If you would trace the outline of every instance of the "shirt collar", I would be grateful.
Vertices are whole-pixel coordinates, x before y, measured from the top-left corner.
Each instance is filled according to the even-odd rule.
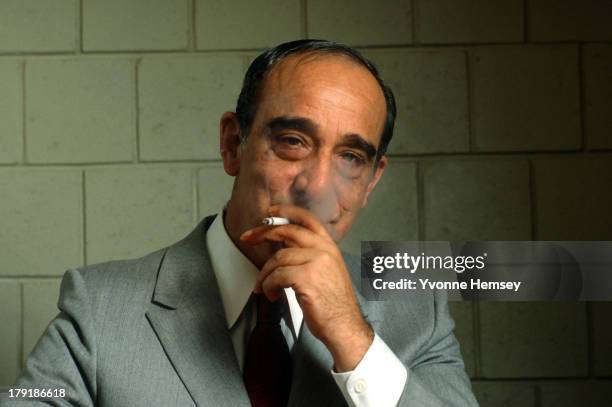
[[[212,266],[218,285],[228,328],[233,326],[244,309],[252,293],[259,270],[235,245],[227,233],[223,220],[223,213],[219,213],[210,226],[206,234],[206,242],[209,252]],[[297,301],[293,288],[287,288],[285,291],[295,335],[299,335],[300,328],[303,318],[303,313]]]

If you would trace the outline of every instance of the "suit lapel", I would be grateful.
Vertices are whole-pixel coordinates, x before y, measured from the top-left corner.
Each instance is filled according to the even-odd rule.
[[[146,315],[173,366],[195,403],[200,406],[217,405],[248,406],[250,405],[228,331],[216,280],[209,260],[205,242],[205,233],[215,216],[207,218],[185,239],[168,248],[161,263],[152,302],[149,307]]]

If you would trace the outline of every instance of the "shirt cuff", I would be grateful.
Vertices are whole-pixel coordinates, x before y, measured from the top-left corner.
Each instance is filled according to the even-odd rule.
[[[331,371],[332,375],[349,405],[355,407],[375,406],[377,407],[396,406],[401,396],[409,373],[403,364],[376,333],[373,342],[363,358],[353,371],[338,373]]]

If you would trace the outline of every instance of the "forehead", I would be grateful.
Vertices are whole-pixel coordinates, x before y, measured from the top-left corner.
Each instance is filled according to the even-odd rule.
[[[260,90],[257,111],[254,121],[255,126],[265,124],[265,122],[281,116],[302,117],[309,119],[328,130],[332,128],[339,134],[360,134],[378,146],[383,129],[386,116],[386,105],[383,93],[375,77],[364,67],[346,56],[331,54],[311,54],[294,55],[286,58],[271,69],[264,81]]]

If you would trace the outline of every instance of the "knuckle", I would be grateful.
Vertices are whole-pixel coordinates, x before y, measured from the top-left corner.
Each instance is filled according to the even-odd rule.
[[[321,262],[324,267],[329,267],[334,264],[335,260],[333,256],[328,252],[324,251],[326,252],[322,252],[319,258]]]
[[[284,249],[279,249],[272,257],[272,259],[275,264],[284,263],[282,262],[286,261],[286,255]]]
[[[276,268],[271,275],[271,283],[278,285],[283,284],[287,277],[286,274],[287,268],[282,266]]]

